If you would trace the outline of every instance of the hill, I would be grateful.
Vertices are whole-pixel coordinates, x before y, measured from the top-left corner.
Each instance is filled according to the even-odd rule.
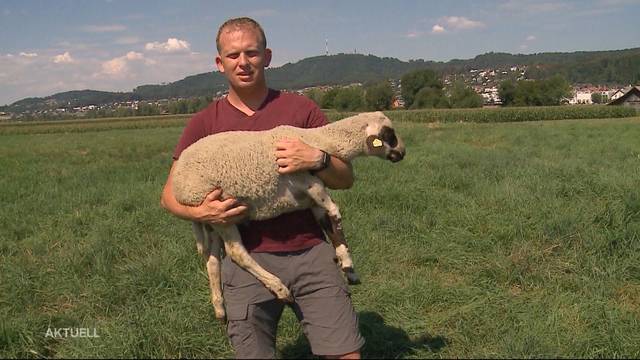
[[[608,85],[625,85],[640,82],[640,48],[603,51],[584,51],[568,53],[552,52],[527,55],[489,52],[470,59],[454,59],[447,62],[439,62],[420,60],[403,61],[394,58],[357,54],[343,54],[310,57],[295,63],[288,63],[280,67],[266,69],[266,74],[270,86],[279,89],[300,89],[305,87],[321,85],[339,85],[357,82],[364,83],[390,78],[400,78],[404,73],[421,68],[429,68],[444,74],[465,72],[471,69],[501,68],[519,65],[528,65],[527,77],[534,79],[546,78],[556,74],[562,75],[572,83],[588,83]],[[227,85],[224,76],[216,71],[191,76],[165,85],[144,85],[136,87],[132,92],[110,92],[87,90],[65,92],[42,98],[26,98],[5,107],[4,111],[15,112],[33,111],[62,106],[68,107],[104,104],[118,101],[137,100],[151,100],[183,97],[210,96],[225,89]]]

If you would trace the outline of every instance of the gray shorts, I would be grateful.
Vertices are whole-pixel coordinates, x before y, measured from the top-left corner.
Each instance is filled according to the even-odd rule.
[[[251,253],[252,257],[266,270],[279,277],[291,291],[295,301],[291,306],[299,321],[315,355],[341,355],[359,350],[365,342],[359,332],[357,315],[352,304],[348,287],[336,262],[335,250],[332,246],[324,242],[309,249],[290,253]],[[227,255],[222,263],[223,290],[228,322],[227,331],[237,358],[274,358],[276,329],[285,304],[277,299],[269,290],[253,276],[235,264]]]

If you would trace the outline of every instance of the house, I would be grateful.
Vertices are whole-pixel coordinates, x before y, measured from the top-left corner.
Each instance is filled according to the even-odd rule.
[[[404,108],[405,103],[401,96],[397,96],[397,97],[394,96],[392,100],[391,108],[394,109]]]
[[[640,110],[640,86],[633,86],[623,95],[616,99],[608,103],[608,105],[618,105],[629,106],[633,107],[638,110]]]
[[[609,98],[611,101],[615,100],[623,95],[629,90],[631,89],[631,87],[627,87],[629,88],[626,88],[614,90],[609,94]]]
[[[575,92],[573,97],[569,100],[569,104],[592,104],[592,97],[591,99],[592,92],[588,90],[579,90]]]

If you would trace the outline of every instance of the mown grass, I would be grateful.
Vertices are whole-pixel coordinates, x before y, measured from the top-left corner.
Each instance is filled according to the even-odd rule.
[[[408,358],[497,357],[508,358],[571,357],[640,357],[640,141],[640,118],[504,124],[395,124],[408,147],[405,161],[395,164],[367,158],[354,161],[357,182],[352,190],[333,193],[345,220],[345,229],[363,285],[352,287],[354,305],[360,315],[360,328],[367,341],[362,353],[365,357]],[[159,206],[159,198],[181,127],[175,127],[0,136],[0,215],[0,357],[229,357],[233,355],[223,327],[214,319],[204,267],[195,250],[189,224],[165,213]],[[309,348],[292,313],[287,310],[279,328],[278,352],[282,357],[310,357]],[[99,338],[45,338],[48,328],[95,328]]]

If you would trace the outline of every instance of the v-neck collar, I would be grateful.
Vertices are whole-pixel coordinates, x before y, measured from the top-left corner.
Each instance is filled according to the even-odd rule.
[[[229,106],[235,111],[242,115],[242,117],[247,118],[252,118],[256,117],[259,113],[267,104],[269,102],[274,98],[277,93],[277,90],[274,90],[269,88],[268,91],[267,95],[260,106],[256,109],[252,115],[249,115],[242,111],[236,107],[229,101],[227,97],[225,97],[225,101],[228,106]]]

